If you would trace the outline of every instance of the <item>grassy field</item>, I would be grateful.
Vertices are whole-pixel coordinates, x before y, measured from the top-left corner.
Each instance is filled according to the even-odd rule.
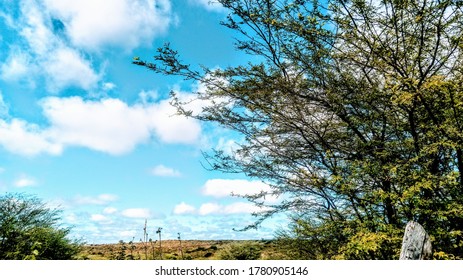
[[[139,242],[120,242],[116,244],[93,244],[85,245],[80,259],[97,260],[151,260],[155,259],[172,260],[206,260],[229,259],[285,259],[285,255],[278,251],[275,244],[271,241],[235,241],[221,240],[217,241],[189,240],[172,240],[164,240],[160,245],[158,241],[145,243]]]

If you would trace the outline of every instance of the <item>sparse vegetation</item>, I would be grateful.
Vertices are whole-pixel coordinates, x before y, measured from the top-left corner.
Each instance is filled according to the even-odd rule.
[[[147,222],[145,221],[143,232],[143,238],[140,238],[140,242],[134,242],[135,236],[131,241],[127,243],[122,240],[115,244],[93,244],[84,246],[81,259],[100,260],[159,260],[163,259],[168,260],[246,260],[269,259],[289,259],[289,256],[281,252],[272,240],[267,241],[235,240],[183,240],[180,233],[177,233],[177,240],[163,240],[161,246],[161,234],[162,228],[158,227],[155,233],[159,235],[159,246],[154,245],[158,242],[148,238],[148,231]],[[149,251],[148,245],[149,245],[152,251]]]
[[[273,241],[257,241],[223,240],[182,240],[182,244],[184,252],[183,257],[179,255],[178,240],[164,240],[162,245],[163,251],[163,259],[168,260],[218,260],[222,259],[227,260],[240,260],[263,259],[289,259],[289,257],[281,252]],[[87,259],[94,260],[114,259],[112,252],[117,251],[121,249],[121,243],[114,244],[94,244],[84,246],[84,250],[83,254]],[[134,242],[134,255],[140,256],[136,259],[160,259],[160,255],[156,254],[154,258],[149,251],[147,256],[143,253],[145,252],[143,243],[139,242]],[[130,257],[126,255],[127,261]]]
[[[162,228],[158,227],[155,233],[159,235],[159,240],[153,241],[148,235],[149,231],[146,220],[143,229],[143,238],[140,238],[140,242],[134,242],[135,236],[131,241],[127,243],[122,240],[115,244],[97,244],[85,245],[82,255],[82,259],[99,260],[158,260],[162,259],[169,260],[243,260],[266,259],[289,259],[288,255],[284,254],[272,240],[265,241],[235,240],[183,240],[180,233],[177,233],[177,240],[163,240],[161,246],[161,234]],[[159,246],[155,245],[159,242]]]
[[[60,217],[60,211],[56,209],[51,209],[37,197],[20,194],[8,194],[0,196],[0,259],[4,260],[8,259],[21,260],[55,260],[76,259],[81,249],[81,243],[67,238],[71,228],[59,227]]]

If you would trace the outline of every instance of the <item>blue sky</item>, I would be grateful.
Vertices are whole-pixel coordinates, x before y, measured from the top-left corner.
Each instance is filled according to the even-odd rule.
[[[208,4],[209,0],[19,0],[0,0],[0,193],[17,192],[35,194],[50,204],[62,207],[64,223],[75,226],[72,233],[90,243],[114,242],[141,238],[144,220],[148,220],[149,233],[152,237],[159,226],[163,228],[164,238],[176,238],[179,231],[184,239],[248,239],[271,238],[282,218],[267,221],[258,231],[236,232],[232,228],[241,228],[254,220],[250,213],[257,209],[242,198],[231,197],[230,193],[255,193],[268,188],[266,184],[241,176],[208,171],[203,168],[201,152],[216,148],[230,149],[236,140],[229,131],[177,115],[169,104],[168,95],[171,90],[176,90],[185,98],[203,85],[172,77],[165,77],[131,64],[133,57],[151,58],[156,48],[168,42],[181,53],[183,60],[194,65],[199,64],[214,68],[244,63],[250,58],[233,48],[234,33],[218,24],[227,14],[220,6]],[[202,104],[192,104],[194,110],[200,109]]]

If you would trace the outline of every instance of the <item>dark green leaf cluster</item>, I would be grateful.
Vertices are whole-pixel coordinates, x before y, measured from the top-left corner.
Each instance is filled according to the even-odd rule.
[[[262,207],[252,228],[275,213],[289,212],[293,219],[290,232],[281,235],[292,244],[301,244],[299,257],[317,258],[382,259],[397,258],[405,224],[412,219],[423,225],[431,237],[436,258],[463,258],[463,11],[459,0],[393,0],[371,1],[360,0],[302,1],[280,0],[220,0],[231,13],[222,24],[238,32],[237,48],[255,56],[254,63],[223,69],[196,71],[179,61],[177,52],[162,48],[156,58],[156,67],[148,67],[160,73],[181,76],[206,84],[206,90],[197,93],[197,99],[209,101],[197,116],[187,109],[189,103],[174,96],[173,102],[181,113],[223,126],[241,134],[243,139],[232,153],[221,151],[205,154],[212,169],[228,172],[239,172],[271,184],[271,191],[245,197]],[[278,203],[270,204],[262,201],[271,195],[281,197]]]
[[[59,211],[48,208],[42,201],[35,197],[19,194],[7,194],[0,197],[0,259],[6,260],[7,259],[22,260],[26,259],[47,260],[58,260],[73,259],[80,251],[80,245],[77,241],[72,241],[67,237],[71,229],[59,227]]]

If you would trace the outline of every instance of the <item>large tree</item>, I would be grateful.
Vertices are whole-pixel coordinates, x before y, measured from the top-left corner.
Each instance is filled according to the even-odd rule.
[[[218,124],[241,133],[244,138],[232,155],[220,150],[205,155],[213,169],[229,172],[240,172],[272,185],[272,192],[246,197],[260,206],[266,195],[279,195],[283,199],[276,205],[265,205],[265,210],[256,214],[256,225],[278,212],[289,212],[293,220],[290,232],[282,233],[296,240],[298,257],[313,258],[397,258],[406,221],[414,220],[422,224],[431,236],[436,258],[463,258],[463,149],[462,37],[463,33],[462,0],[384,0],[380,1],[350,0],[307,1],[299,0],[219,0],[231,12],[222,24],[238,32],[237,48],[253,55],[252,62],[236,67],[197,70],[181,61],[177,53],[167,45],[159,49],[153,63],[136,59],[135,63],[164,74],[181,76],[206,84],[206,89],[197,93],[197,99],[210,100],[201,113],[195,114],[173,93],[173,102],[182,114]]]
[[[17,260],[29,259],[46,260],[58,260],[75,259],[81,250],[80,243],[68,237],[71,229],[59,226],[60,218],[59,211],[48,207],[46,204],[36,197],[22,194],[5,194],[0,197],[0,260],[12,259]]]

